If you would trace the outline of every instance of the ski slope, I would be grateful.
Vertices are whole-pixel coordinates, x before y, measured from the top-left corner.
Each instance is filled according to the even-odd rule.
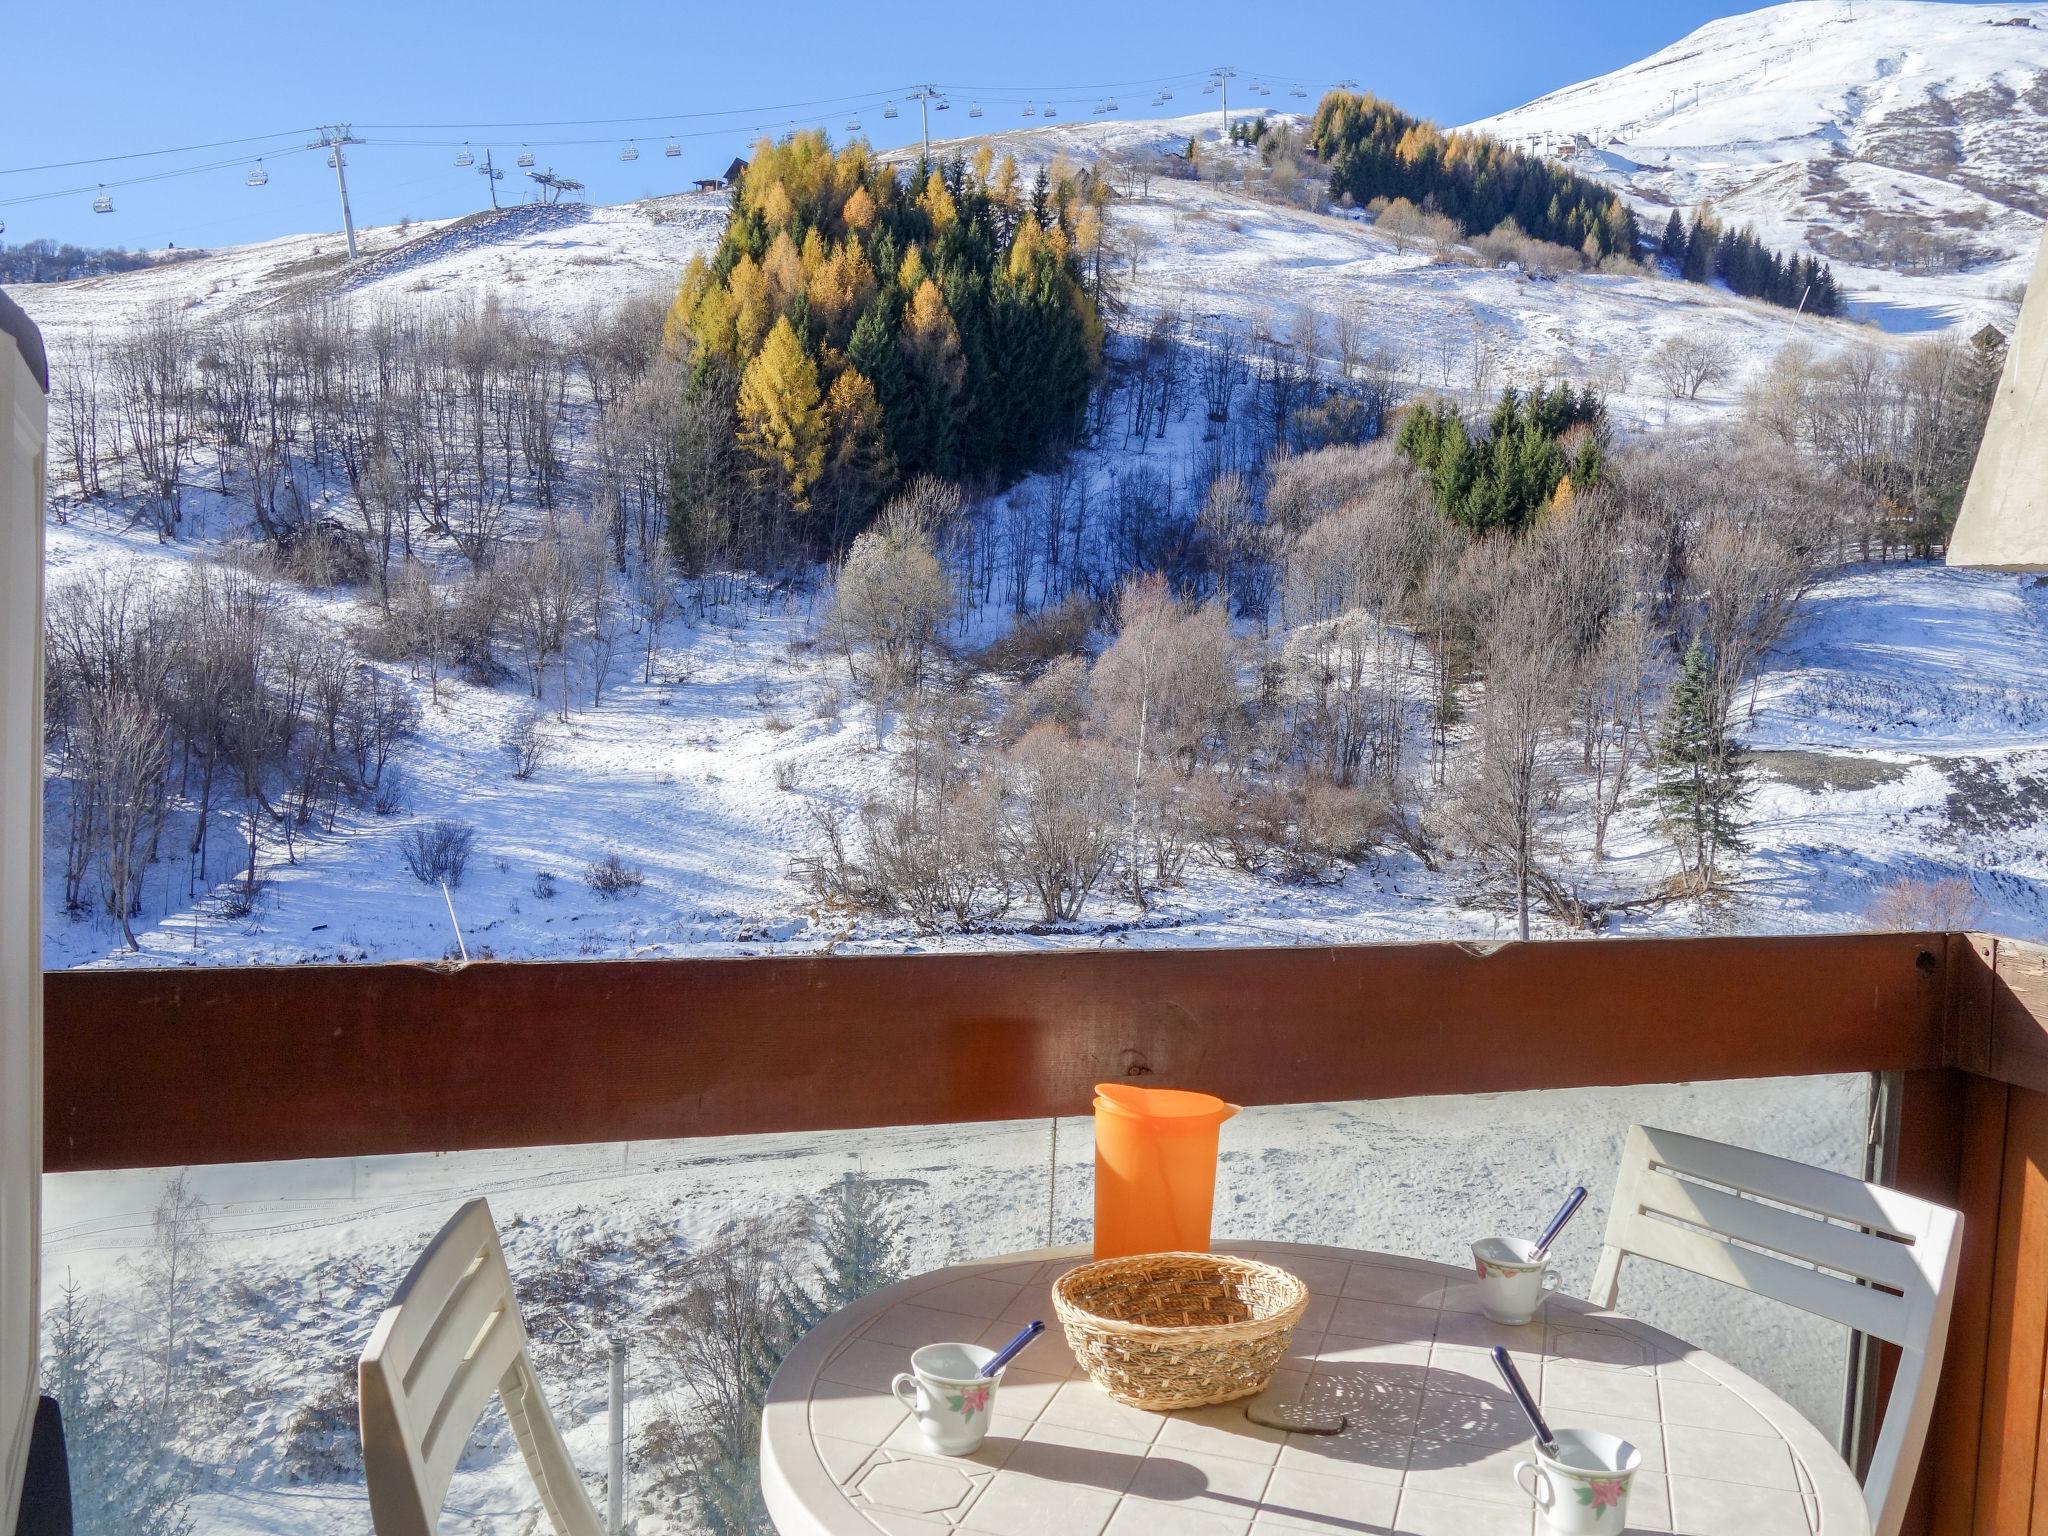
[[[1714,21],[1634,65],[1553,91],[1526,104],[1466,126],[1565,157],[1574,168],[1615,185],[1658,224],[1669,209],[1709,201],[1729,221],[1752,224],[1776,248],[1806,248],[1831,258],[1858,312],[1892,329],[1920,330],[2010,321],[2003,295],[2025,280],[2048,210],[2048,4],[1941,3],[1932,0],[1795,0]],[[1876,260],[1856,246],[1904,229],[1952,268],[1926,268]]]

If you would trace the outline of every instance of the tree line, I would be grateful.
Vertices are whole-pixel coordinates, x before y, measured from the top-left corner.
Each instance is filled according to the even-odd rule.
[[[1752,227],[1737,228],[1717,222],[1709,206],[1701,205],[1689,226],[1680,211],[1673,208],[1659,240],[1658,252],[1687,281],[1703,283],[1719,277],[1734,292],[1779,306],[1825,316],[1839,316],[1844,310],[1843,298],[1827,262],[1815,256],[1783,256],[1761,243]]]
[[[1634,259],[1639,237],[1634,215],[1610,188],[1483,134],[1444,131],[1372,95],[1332,90],[1319,101],[1310,135],[1318,156],[1329,166],[1331,190],[1362,206],[1382,197],[1428,206],[1457,221],[1467,236],[1488,233],[1509,218],[1529,237],[1582,252],[1590,264],[1611,255]]]
[[[207,253],[199,249],[150,252],[115,247],[97,248],[40,238],[12,245],[0,241],[0,283],[33,283],[58,282],[142,269],[190,259]]]

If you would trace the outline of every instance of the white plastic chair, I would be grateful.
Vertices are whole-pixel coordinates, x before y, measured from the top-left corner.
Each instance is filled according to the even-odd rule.
[[[1960,1213],[1876,1184],[1773,1156],[1658,1129],[1634,1125],[1629,1133],[1590,1298],[1613,1309],[1624,1255],[1645,1257],[1770,1297],[1899,1346],[1901,1355],[1863,1488],[1876,1536],[1896,1536],[1904,1517],[1932,1413],[1956,1281],[1962,1220]]]
[[[493,1392],[498,1394],[556,1536],[603,1536],[603,1528],[543,1398],[527,1352],[526,1334],[489,1206],[480,1198],[464,1204],[418,1258],[376,1324],[359,1362],[360,1425],[373,1527],[378,1536],[433,1536],[460,1455]]]

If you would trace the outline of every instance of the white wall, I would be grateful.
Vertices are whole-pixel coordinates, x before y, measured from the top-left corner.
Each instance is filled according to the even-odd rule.
[[[42,494],[46,435],[46,398],[12,337],[0,330],[0,1532],[12,1531],[37,1393],[38,1239],[42,1122],[40,919]]]
[[[2048,239],[2044,239],[2009,349],[1989,422],[1948,548],[1948,565],[2017,570],[2048,570]]]

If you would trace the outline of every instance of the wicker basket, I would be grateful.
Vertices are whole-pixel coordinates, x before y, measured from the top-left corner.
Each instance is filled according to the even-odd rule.
[[[1203,1253],[1160,1253],[1098,1261],[1066,1272],[1052,1287],[1055,1309],[1073,1353],[1095,1383],[1119,1403],[1153,1412],[1234,1401],[1263,1391],[1286,1351],[1295,1325],[1307,1305],[1308,1290],[1300,1279],[1277,1267],[1234,1256]]]

